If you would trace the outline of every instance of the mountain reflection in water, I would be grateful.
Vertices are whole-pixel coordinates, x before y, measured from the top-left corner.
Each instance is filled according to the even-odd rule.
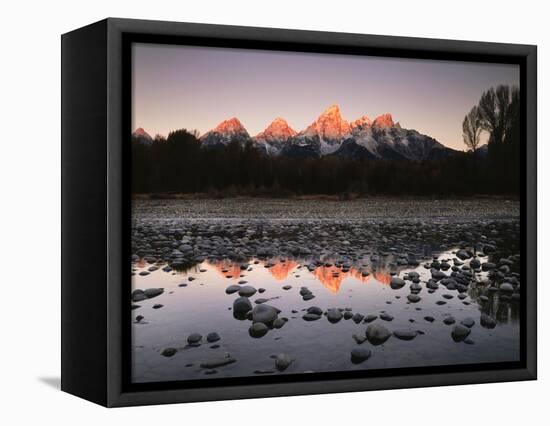
[[[266,268],[274,279],[278,281],[283,281],[289,278],[292,273],[298,275],[302,273],[307,274],[312,274],[326,289],[335,294],[339,292],[343,281],[348,278],[353,278],[359,282],[366,283],[372,279],[383,285],[389,285],[391,281],[391,276],[389,272],[384,270],[377,270],[365,276],[360,269],[352,267],[345,269],[334,265],[328,266],[318,266],[311,272],[295,260],[274,260],[270,261],[258,261],[257,265]],[[223,261],[210,261],[206,263],[215,268],[223,277],[234,280],[239,280],[242,273],[241,265],[230,261],[225,260]]]

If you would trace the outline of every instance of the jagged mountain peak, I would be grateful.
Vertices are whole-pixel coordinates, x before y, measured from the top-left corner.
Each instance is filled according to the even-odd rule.
[[[239,133],[246,132],[246,130],[238,118],[234,117],[223,121],[214,128],[213,131],[224,135],[229,134],[234,134]]]
[[[354,121],[350,123],[351,128],[364,128],[369,127],[372,125],[372,121],[367,115],[363,115]]]
[[[351,123],[343,119],[338,104],[333,104],[323,111],[313,123],[298,134],[283,117],[277,117],[261,132],[252,139],[237,117],[225,120],[200,138],[203,148],[219,148],[236,141],[242,146],[251,143],[263,154],[277,156],[282,155],[297,159],[314,158],[330,155],[339,157],[396,160],[435,160],[454,155],[455,151],[444,146],[434,139],[411,129],[402,129],[399,123],[394,121],[391,114],[385,113],[372,120],[365,114]]]
[[[389,113],[385,113],[375,118],[371,125],[374,127],[384,128],[391,127],[396,127],[395,123],[394,123],[392,115]]]
[[[302,133],[307,136],[318,136],[322,139],[340,139],[350,131],[350,124],[342,118],[339,106],[337,104],[333,104],[323,111],[319,117]]]
[[[209,146],[216,147],[222,145],[226,145],[233,141],[236,141],[242,144],[244,144],[251,139],[247,131],[238,118],[234,117],[223,121],[214,128],[200,137],[203,146]]]
[[[341,115],[340,108],[338,104],[332,104],[323,111],[321,115],[335,115],[333,114]]]
[[[260,140],[281,139],[287,139],[296,135],[298,133],[293,129],[291,128],[286,120],[280,117],[276,117],[268,126],[268,127],[258,134],[255,138]]]

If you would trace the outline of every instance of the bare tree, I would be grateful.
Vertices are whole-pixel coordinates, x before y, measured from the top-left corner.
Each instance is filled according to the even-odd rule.
[[[498,85],[496,89],[492,88],[483,93],[479,102],[479,110],[482,120],[482,128],[490,133],[490,143],[501,144],[507,137],[506,133],[509,129],[511,115],[516,114],[519,101],[519,91],[517,87],[511,87],[504,85]]]
[[[479,107],[474,106],[464,118],[462,125],[463,131],[463,136],[464,142],[468,148],[469,148],[475,153],[479,145],[480,141],[481,132],[483,129],[482,121],[482,117],[480,113]]]

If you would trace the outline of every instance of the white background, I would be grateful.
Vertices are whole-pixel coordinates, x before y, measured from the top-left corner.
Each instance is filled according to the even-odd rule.
[[[543,243],[548,241],[548,188],[550,173],[545,167],[548,161],[548,136],[549,98],[547,78],[550,74],[548,14],[542,1],[410,1],[406,0],[380,1],[249,1],[104,1],[3,1],[0,5],[1,24],[0,83],[1,166],[0,255],[3,264],[0,274],[1,405],[0,422],[7,425],[34,422],[79,425],[108,425],[131,421],[140,424],[235,424],[259,422],[263,425],[325,424],[347,422],[354,424],[462,425],[466,422],[474,424],[542,424],[548,416],[549,375],[547,362],[549,302],[544,273],[539,275],[539,380],[535,382],[467,386],[192,404],[107,410],[59,391],[60,325],[60,34],[109,16],[240,25],[535,44],[539,45],[539,255],[541,270],[549,253]]]

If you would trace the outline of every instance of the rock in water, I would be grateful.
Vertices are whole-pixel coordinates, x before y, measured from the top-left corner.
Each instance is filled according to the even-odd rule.
[[[176,354],[177,350],[176,348],[170,348],[172,347],[168,348],[167,348],[162,351],[161,355],[167,357],[171,357]]]
[[[227,287],[225,291],[228,294],[232,294],[239,291],[242,288],[238,285],[231,285]]]
[[[361,344],[365,342],[367,339],[367,337],[363,335],[357,334],[353,334],[352,336],[354,340],[355,340],[357,344]]]
[[[447,278],[446,277],[448,276],[443,272],[439,270],[433,269],[431,271],[432,280],[433,279],[437,281]]]
[[[245,314],[249,311],[252,310],[252,305],[248,298],[246,297],[240,297],[234,301],[233,305],[233,309],[234,313],[239,314]]]
[[[240,296],[246,297],[250,297],[254,295],[257,291],[254,287],[250,286],[247,285],[240,288],[238,292]]]
[[[352,363],[357,364],[362,362],[366,360],[371,357],[371,352],[368,348],[364,347],[355,347],[351,352],[351,359]]]
[[[454,326],[451,334],[453,339],[455,342],[459,342],[464,341],[471,331],[468,327],[459,324]]]
[[[265,304],[256,305],[252,311],[252,321],[261,323],[268,324],[273,322],[277,317],[280,310],[272,306]]]
[[[417,331],[410,329],[401,329],[397,330],[394,330],[393,335],[397,338],[403,340],[410,340],[414,339],[417,335]]]
[[[319,315],[311,313],[307,313],[302,316],[302,318],[306,321],[315,321],[320,319],[321,317],[321,315]]]
[[[398,289],[402,288],[405,284],[405,281],[402,279],[396,276],[393,276],[390,283],[390,287],[393,289]]]
[[[471,318],[468,317],[468,318],[463,319],[461,322],[461,324],[469,328],[473,327],[475,325],[475,321]]]
[[[370,343],[374,345],[378,345],[382,344],[390,338],[391,332],[381,324],[369,324],[366,331],[366,336]]]
[[[443,323],[447,325],[451,325],[455,323],[456,322],[453,316],[447,316],[443,319]]]
[[[480,319],[480,323],[482,327],[490,329],[495,328],[496,324],[496,320],[488,315],[486,314],[481,314]]]
[[[323,313],[322,309],[319,307],[316,306],[312,306],[307,309],[307,313],[318,315],[322,315]]]
[[[416,303],[420,301],[421,299],[421,297],[416,294],[412,293],[408,295],[407,298],[411,303]]]
[[[327,317],[328,321],[332,323],[336,323],[340,321],[343,317],[343,313],[340,310],[336,309],[329,309],[327,312]]]
[[[280,318],[276,318],[273,322],[273,327],[277,329],[279,329],[283,327],[286,323],[286,322],[284,319]]]
[[[393,316],[385,312],[384,312],[380,314],[380,318],[385,321],[391,321],[395,318]]]
[[[368,314],[367,316],[366,314],[364,321],[365,323],[369,323],[372,322],[378,318],[378,316],[373,314]]]
[[[133,291],[131,296],[132,300],[132,301],[137,302],[147,299],[147,297],[143,290],[139,289],[137,289]]]
[[[283,371],[287,369],[291,364],[294,360],[288,355],[283,353],[280,354],[279,353],[275,359],[275,364],[276,368],[280,371]]]
[[[212,332],[208,334],[206,338],[207,340],[207,342],[212,343],[217,341],[221,339],[221,338],[218,333],[214,332]]]
[[[355,313],[351,318],[356,324],[359,324],[363,319],[364,317],[365,316],[359,313]]]
[[[162,288],[149,288],[144,291],[144,293],[147,297],[148,298],[152,298],[158,296],[164,292],[164,289]]]
[[[198,333],[193,333],[187,337],[187,342],[192,345],[197,344],[202,340],[202,335]]]
[[[269,330],[269,329],[264,323],[258,322],[251,325],[249,329],[249,335],[254,338],[259,338],[264,336]],[[262,305],[257,305],[260,306]]]

